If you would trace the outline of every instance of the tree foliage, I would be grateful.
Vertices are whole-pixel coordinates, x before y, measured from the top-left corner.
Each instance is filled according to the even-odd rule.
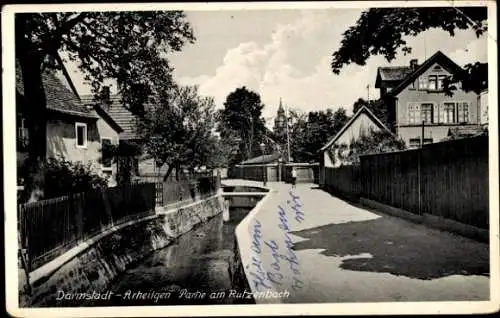
[[[85,165],[80,163],[74,163],[61,158],[49,158],[44,165],[43,172],[45,174],[44,185],[44,199],[46,199],[63,196],[76,193],[84,192],[96,189],[107,188],[107,179],[95,173],[91,167],[91,162]]]
[[[196,86],[190,87],[178,87],[173,94],[164,96],[165,98],[158,99],[139,124],[139,130],[141,137],[144,141],[144,149],[156,162],[160,167],[166,164],[169,169],[165,177],[167,179],[173,168],[177,171],[182,167],[193,169],[198,166],[207,165],[210,156],[215,146],[215,138],[212,134],[212,129],[214,125],[214,102],[212,98],[201,97]]]
[[[356,113],[361,107],[365,106],[387,127],[390,128],[395,124],[391,122],[389,110],[382,99],[367,101],[360,97],[353,105],[353,113]]]
[[[412,49],[403,37],[408,36],[416,36],[422,32],[435,28],[444,30],[454,37],[456,30],[472,29],[478,38],[487,32],[487,7],[420,7],[418,8],[374,8],[364,11],[354,25],[350,27],[343,33],[340,48],[333,53],[331,65],[333,73],[339,74],[343,67],[350,64],[365,65],[369,57],[373,55],[383,55],[389,63],[395,59],[399,49],[405,55],[411,53]],[[487,86],[487,68],[479,62],[466,65],[464,74],[456,74],[445,81],[444,88],[447,95],[452,95],[458,82],[462,82],[462,89],[466,91],[478,91]]]
[[[222,137],[228,136],[232,134],[237,136],[240,142],[240,153],[239,160],[245,160],[262,154],[259,148],[260,143],[264,141],[266,133],[265,122],[261,116],[264,105],[262,103],[259,95],[243,86],[230,93],[227,97],[223,109],[220,114],[220,129]]]
[[[161,93],[154,88],[158,80],[173,82],[171,74],[172,70],[166,58],[167,54],[174,51],[180,51],[185,43],[194,41],[193,32],[182,11],[151,11],[135,12],[131,11],[113,12],[73,12],[51,13],[24,13],[16,14],[16,55],[20,57],[24,55],[32,56],[40,65],[40,69],[30,69],[29,72],[38,72],[45,68],[60,68],[59,51],[66,52],[70,60],[75,62],[91,84],[95,93],[99,92],[104,79],[116,79],[124,104],[132,108],[140,106],[154,93]],[[21,67],[25,66],[21,59]]]
[[[415,36],[431,28],[438,28],[448,32],[453,37],[456,30],[473,29],[478,37],[487,31],[487,25],[485,21],[487,17],[487,7],[418,7],[420,8],[373,8],[363,12],[355,25],[350,27],[344,32],[340,48],[333,55],[331,66],[334,73],[339,74],[342,67],[352,63],[364,66],[370,55],[383,55],[389,62],[396,58],[398,48],[406,54],[411,53],[411,49],[403,38],[405,36]]]
[[[194,41],[192,30],[183,12],[177,11],[134,12],[126,11],[110,12],[67,12],[19,13],[15,15],[15,55],[22,73],[25,102],[27,106],[25,114],[30,141],[26,165],[29,172],[26,181],[29,193],[41,188],[44,175],[40,173],[44,163],[46,150],[46,98],[42,80],[42,72],[46,69],[58,69],[64,62],[59,54],[62,50],[67,53],[69,59],[75,62],[91,84],[96,97],[101,97],[101,87],[104,79],[114,79],[118,84],[123,104],[135,113],[142,114],[144,105],[152,95],[168,94],[170,90],[158,90],[157,82],[172,83],[171,68],[166,57],[169,52],[181,50],[185,43]],[[37,199],[32,195],[31,201]]]
[[[291,152],[295,162],[309,162],[317,160],[319,149],[324,146],[331,137],[332,137],[344,126],[348,119],[345,108],[338,108],[334,113],[331,108],[324,111],[309,112],[308,114],[297,114],[291,112],[292,118],[294,118],[290,133],[291,143]]]

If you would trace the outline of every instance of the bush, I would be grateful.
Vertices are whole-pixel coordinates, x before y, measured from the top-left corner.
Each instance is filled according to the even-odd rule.
[[[107,179],[99,175],[92,170],[92,164],[90,163],[84,165],[80,163],[76,163],[62,159],[51,158],[44,164],[43,171],[45,176],[44,181],[44,199],[68,195],[72,193],[77,193],[89,191],[94,189],[105,188],[107,187]]]

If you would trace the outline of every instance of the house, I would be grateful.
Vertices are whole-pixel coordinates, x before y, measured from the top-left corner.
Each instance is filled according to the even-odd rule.
[[[110,94],[109,87],[104,87],[104,99],[108,102],[98,101],[94,100],[94,96],[89,94],[81,97],[84,104],[89,106],[100,105],[100,108],[104,109],[124,130],[119,134],[119,139],[121,143],[132,142],[141,146],[142,142],[139,130],[139,126],[140,118],[126,107],[123,103],[119,94]],[[169,168],[165,165],[159,168],[156,164],[154,159],[149,157],[147,154],[143,154],[134,159],[134,171],[131,173],[136,176],[144,176],[161,174],[165,174]]]
[[[94,172],[108,177],[110,186],[116,185],[116,165],[108,158],[103,158],[101,151],[105,143],[118,144],[118,134],[123,130],[109,115],[106,111],[97,105],[91,108],[84,105],[80,100],[77,93],[69,87],[74,87],[69,77],[53,71],[43,71],[42,80],[46,97],[46,143],[45,147],[46,158],[63,158],[69,161],[86,164],[91,163]],[[24,96],[24,89],[22,75],[19,67],[16,67],[16,112],[18,169],[22,164],[23,160],[27,155],[27,147],[30,141],[27,125],[27,109]]]
[[[447,96],[443,89],[443,80],[451,75],[463,75],[464,70],[444,54],[440,50],[419,66],[417,60],[413,59],[408,66],[384,67],[378,67],[375,87],[380,89],[380,97],[388,108],[389,120],[394,123],[394,132],[405,141],[408,147],[418,147],[422,138],[424,143],[429,143],[441,141],[447,137],[451,128],[474,126],[480,125],[480,110],[477,93],[472,91],[468,92],[464,91],[459,83],[457,90],[453,92],[453,96]]]
[[[349,148],[352,142],[358,140],[363,135],[368,134],[371,130],[376,131],[382,130],[392,134],[389,128],[379,119],[366,106],[362,106],[349,120],[320,150],[320,167],[338,167],[343,164],[339,159]]]

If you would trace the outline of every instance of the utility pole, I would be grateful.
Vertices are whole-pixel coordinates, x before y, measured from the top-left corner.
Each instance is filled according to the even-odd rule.
[[[290,118],[289,117],[288,107],[289,106],[285,105],[286,124],[287,145],[287,158],[289,163],[291,161],[290,148],[289,128],[289,122]]]
[[[368,83],[367,88],[367,99],[369,105],[370,99],[370,90],[369,89],[370,85]]]

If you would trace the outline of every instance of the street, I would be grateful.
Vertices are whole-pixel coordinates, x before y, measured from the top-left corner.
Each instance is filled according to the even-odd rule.
[[[261,223],[262,251],[259,255],[264,268],[274,276],[273,290],[289,290],[291,295],[278,301],[288,303],[321,302],[355,302],[489,300],[489,252],[488,245],[449,233],[437,230],[353,205],[333,196],[311,184],[299,184],[293,191],[295,197],[299,197],[303,217],[296,220],[290,212],[295,209],[287,209],[290,232],[284,236],[280,232],[279,206],[290,205],[290,185],[271,182],[267,185],[277,191],[271,194],[254,218]],[[284,255],[287,235],[293,239],[293,246],[300,269],[288,268],[283,259],[279,262],[273,252],[278,245]],[[259,183],[239,180],[225,180],[224,184],[243,183],[250,185],[259,185]],[[261,299],[258,303],[277,303],[277,299]],[[302,284],[298,289],[295,276],[299,271]],[[270,241],[275,246],[269,251]]]

